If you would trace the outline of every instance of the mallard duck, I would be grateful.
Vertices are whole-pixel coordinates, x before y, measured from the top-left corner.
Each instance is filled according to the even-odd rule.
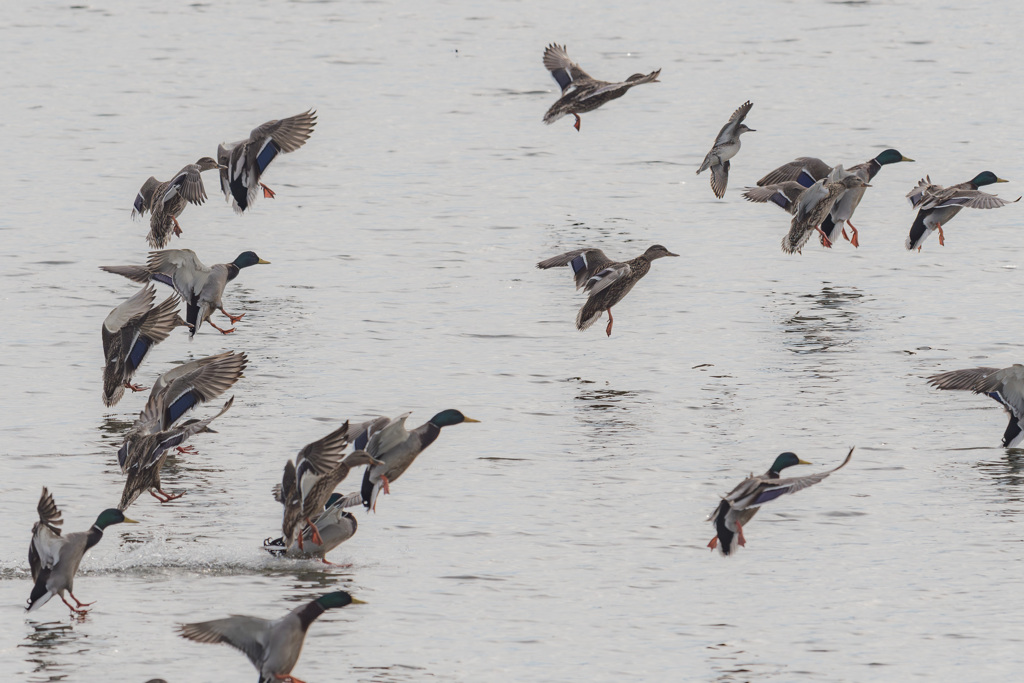
[[[543,63],[561,89],[562,95],[545,114],[543,120],[545,124],[551,124],[569,113],[575,116],[575,127],[579,132],[581,123],[579,114],[593,111],[607,102],[621,97],[633,86],[657,81],[661,68],[646,75],[634,74],[623,82],[613,83],[597,80],[590,76],[568,57],[564,47],[552,43],[544,50]]]
[[[813,231],[817,230],[821,236],[822,244],[831,249],[832,243],[819,226],[828,215],[834,205],[849,188],[871,187],[857,175],[846,173],[841,165],[837,165],[828,178],[818,181],[799,196],[789,232],[782,240],[782,250],[786,253],[799,253]]]
[[[743,197],[748,201],[756,203],[773,203],[792,215],[796,212],[798,201],[807,188],[796,181],[784,181],[784,182],[762,186],[744,188]]]
[[[201,172],[219,168],[218,162],[209,157],[202,157],[194,164],[186,165],[171,181],[161,182],[151,176],[144,184],[136,197],[132,213],[133,220],[136,216],[144,216],[147,211],[151,213],[150,229],[147,239],[152,248],[163,249],[170,241],[171,233],[180,236],[182,232],[177,218],[184,210],[187,204],[202,205],[207,198]]]
[[[218,148],[221,188],[227,200],[240,215],[255,201],[258,188],[262,188],[264,197],[273,198],[276,194],[260,181],[263,173],[278,153],[291,153],[303,146],[312,133],[318,118],[313,109],[304,113],[280,120],[271,120],[253,129],[247,139],[228,144],[223,142]]]
[[[115,405],[122,399],[125,387],[135,392],[142,391],[146,388],[133,384],[130,380],[152,347],[166,339],[174,327],[188,325],[176,314],[180,300],[178,294],[173,294],[156,307],[151,307],[155,297],[155,288],[148,283],[143,289],[111,311],[104,321],[101,330],[105,363],[103,381],[103,401],[107,407]]]
[[[354,504],[358,505],[361,500],[361,495],[357,492],[348,496],[333,492],[324,509],[314,520],[314,524],[305,528],[302,533],[304,546],[301,550],[297,544],[286,545],[284,537],[272,540],[268,539],[264,541],[264,548],[272,554],[294,558],[319,558],[326,564],[330,564],[324,556],[342,543],[350,539],[356,533],[358,526],[355,516],[345,511],[346,503],[350,498],[358,499]],[[317,543],[313,538],[313,526],[317,528],[322,543]]]
[[[931,376],[927,378],[929,384],[943,390],[968,390],[978,394],[985,394],[1001,404],[1009,415],[1009,422],[1004,432],[1002,443],[1003,447],[1017,447],[1024,439],[1024,365],[1015,364],[1006,368],[979,367],[952,371]]]
[[[979,174],[969,181],[948,187],[932,184],[929,176],[919,181],[918,185],[906,195],[913,208],[917,208],[918,212],[905,244],[907,250],[920,249],[924,241],[933,231],[938,230],[940,246],[944,246],[943,226],[964,208],[989,209],[998,208],[1021,199],[1009,201],[996,196],[979,191],[978,187],[1009,181],[999,178],[989,170]]]
[[[236,328],[222,329],[210,319],[214,311],[218,310],[230,319],[233,326],[246,314],[234,315],[223,309],[222,298],[227,283],[236,278],[241,269],[259,264],[270,264],[251,251],[242,252],[233,262],[206,267],[191,249],[169,249],[161,251],[150,252],[146,266],[101,266],[101,270],[120,275],[137,282],[145,283],[151,280],[172,286],[186,301],[186,322],[191,326],[190,339],[205,321],[223,334],[231,333]]]
[[[576,289],[583,288],[590,296],[577,315],[576,325],[579,330],[585,330],[596,322],[607,311],[609,320],[605,333],[610,337],[613,324],[611,308],[622,300],[639,280],[647,274],[653,260],[668,256],[674,257],[679,256],[660,245],[652,245],[641,255],[626,262],[614,262],[599,249],[578,249],[539,262],[536,268],[543,269],[571,265],[575,275]]]
[[[405,422],[410,413],[403,414],[389,421],[387,425],[369,435],[366,440],[366,452],[383,464],[368,466],[365,470],[360,493],[363,507],[374,510],[377,497],[380,491],[389,494],[389,484],[401,476],[421,453],[435,441],[444,427],[465,423],[476,423],[480,421],[465,416],[460,410],[448,409],[438,413],[425,423],[411,431],[406,429]],[[356,435],[355,444],[359,445],[361,433]],[[379,425],[379,418],[369,424]]]
[[[170,449],[179,446],[192,436],[206,430],[211,422],[225,413],[233,403],[232,396],[215,416],[201,420],[189,420],[181,425],[153,433],[130,431],[118,453],[118,460],[122,473],[127,475],[118,509],[126,510],[144,491],[148,491],[163,504],[184,495],[184,491],[177,494],[168,494],[161,489],[160,472],[165,462]]]
[[[820,227],[827,240],[834,244],[838,239],[840,234],[849,240],[853,246],[859,247],[858,231],[850,221],[865,192],[863,187],[849,189],[835,204],[830,213],[822,222]],[[782,183],[795,182],[805,188],[828,176],[832,168],[820,159],[809,157],[801,157],[772,171],[759,180],[757,184],[766,188]],[[848,172],[857,175],[866,182],[871,181],[883,166],[900,162],[914,162],[896,150],[890,148],[878,154],[872,159],[849,168]],[[844,224],[849,224],[852,236],[846,237]]]
[[[29,562],[34,585],[28,600],[27,611],[32,611],[41,607],[55,595],[59,596],[74,614],[84,614],[91,603],[83,603],[73,593],[74,578],[84,554],[100,541],[106,528],[115,524],[137,522],[124,516],[120,510],[107,509],[100,513],[93,525],[88,531],[61,535],[62,515],[47,488],[43,487],[37,507],[39,519],[33,526],[29,552]],[[72,606],[64,596],[65,590],[78,606]]]
[[[757,132],[744,125],[743,121],[753,105],[751,101],[747,101],[736,110],[720,131],[713,146],[706,156],[697,173],[698,174],[710,168],[711,172],[710,185],[717,198],[723,198],[727,186],[730,164],[729,160],[737,154],[741,145],[740,136],[746,132]]]
[[[717,535],[707,544],[710,549],[718,548],[722,554],[728,556],[736,550],[734,542],[738,539],[739,546],[746,546],[743,528],[757,512],[760,506],[781,496],[793,493],[818,483],[850,462],[854,448],[851,448],[843,462],[832,470],[800,477],[780,478],[780,473],[783,469],[800,464],[810,464],[790,452],[780,454],[766,473],[757,477],[752,474],[725,496],[706,520],[715,524]]]
[[[237,615],[210,621],[179,625],[178,631],[181,637],[201,643],[225,643],[243,652],[260,673],[259,683],[303,683],[290,674],[300,655],[308,627],[328,609],[339,608],[351,604],[366,604],[343,591],[339,591],[326,594],[309,603],[299,606],[284,616],[273,621],[256,617]]]

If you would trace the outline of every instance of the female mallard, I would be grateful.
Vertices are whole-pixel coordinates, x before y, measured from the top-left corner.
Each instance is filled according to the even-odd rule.
[[[152,176],[144,183],[135,200],[131,217],[144,216],[147,211],[151,213],[150,230],[147,239],[152,248],[163,249],[170,241],[171,233],[180,236],[182,232],[177,218],[184,210],[188,203],[199,205],[203,204],[207,198],[201,175],[203,171],[217,169],[220,165],[211,157],[202,157],[194,164],[186,165],[171,181],[161,182]]]
[[[93,603],[83,603],[73,593],[74,578],[84,554],[101,540],[104,529],[115,524],[137,522],[124,516],[120,510],[108,509],[100,513],[92,527],[87,532],[76,532],[63,536],[59,528],[63,523],[61,513],[48,489],[44,486],[37,507],[39,521],[34,524],[29,551],[29,562],[34,585],[28,600],[27,612],[39,608],[57,594],[74,614],[83,614],[88,610],[82,609]],[[64,596],[65,590],[78,606],[71,605]]]
[[[748,100],[736,110],[720,131],[711,150],[707,154],[697,173],[698,174],[710,168],[711,172],[711,187],[716,197],[722,198],[726,190],[730,165],[730,159],[738,153],[741,145],[740,137],[744,132],[757,132],[742,123],[754,104]]]
[[[623,82],[613,83],[597,80],[590,76],[568,57],[564,46],[552,44],[545,49],[543,60],[544,66],[549,70],[561,89],[562,95],[545,114],[543,120],[547,124],[551,124],[569,113],[575,116],[575,127],[579,132],[581,123],[579,114],[593,111],[607,102],[621,97],[632,87],[645,83],[656,82],[661,70],[656,70],[647,75],[635,74]]]
[[[375,510],[375,503],[380,490],[389,495],[389,484],[401,476],[421,453],[437,439],[443,427],[466,423],[479,423],[453,408],[438,413],[425,423],[411,431],[406,429],[405,422],[410,413],[406,413],[391,420],[386,425],[368,437],[365,451],[383,464],[368,466],[365,470],[360,494],[364,508]],[[356,446],[362,441],[357,433]],[[380,424],[374,420],[372,424]]]
[[[1006,368],[979,367],[952,371],[935,375],[927,378],[928,383],[942,390],[968,390],[978,394],[985,394],[1000,403],[1009,415],[1009,422],[1004,432],[1002,443],[1003,447],[1017,447],[1024,439],[1024,367],[1018,363]]]
[[[165,462],[170,449],[179,446],[192,436],[203,431],[207,431],[210,423],[225,413],[233,403],[232,396],[217,414],[203,420],[189,420],[181,425],[153,433],[142,431],[130,431],[118,453],[118,460],[122,473],[127,475],[118,509],[124,511],[144,492],[148,491],[163,504],[184,495],[184,491],[177,494],[168,494],[161,489],[160,472]]]
[[[773,203],[792,215],[796,212],[800,196],[808,189],[796,181],[785,181],[783,182],[755,187],[747,187],[742,195],[747,201],[758,203]]]
[[[310,110],[304,113],[281,120],[271,120],[253,129],[247,139],[228,144],[223,142],[218,148],[221,187],[227,201],[232,204],[237,213],[243,213],[253,202],[257,195],[257,188],[261,186],[265,198],[273,198],[276,194],[260,181],[263,173],[278,153],[290,153],[303,146],[312,133],[317,121],[316,111]]]
[[[760,506],[781,496],[793,493],[818,483],[850,462],[854,448],[851,448],[843,462],[831,470],[802,477],[780,479],[780,473],[783,469],[800,464],[811,464],[800,459],[792,452],[781,453],[764,475],[756,476],[752,474],[721,499],[717,508],[706,519],[716,525],[716,535],[708,544],[709,548],[719,547],[722,554],[728,556],[737,549],[733,542],[738,539],[739,546],[745,546],[743,528],[757,512]]]
[[[212,312],[218,310],[230,319],[232,324],[236,324],[246,314],[234,315],[223,309],[222,297],[227,283],[237,277],[241,269],[259,264],[270,264],[251,251],[242,252],[233,262],[206,267],[191,249],[169,249],[150,253],[146,266],[102,266],[101,270],[120,275],[137,282],[145,283],[151,280],[172,286],[186,302],[186,322],[191,326],[190,339],[205,321],[223,334],[232,333],[235,328],[224,330],[211,321]]]
[[[850,220],[863,197],[868,184],[846,191],[821,223],[821,229],[828,241],[835,243],[841,233],[854,247],[859,247],[858,232]],[[820,159],[809,157],[801,157],[770,172],[757,182],[757,185],[765,188],[783,183],[794,182],[805,188],[828,176],[832,168]],[[849,168],[848,172],[857,175],[866,183],[872,180],[884,165],[902,162],[914,162],[894,149],[887,149],[872,159]],[[851,238],[846,236],[844,224],[849,224],[852,234]]]
[[[1020,200],[1007,201],[997,196],[979,191],[978,187],[1009,181],[999,178],[989,170],[979,174],[969,181],[946,188],[932,183],[929,176],[919,181],[918,185],[906,195],[913,207],[917,208],[918,212],[905,244],[907,250],[920,249],[924,241],[933,231],[938,230],[940,246],[944,246],[943,226],[964,208],[990,209],[997,208]]]
[[[668,256],[674,257],[679,256],[660,245],[652,245],[641,255],[626,262],[614,262],[599,249],[578,249],[539,262],[536,268],[545,269],[570,265],[575,273],[576,290],[583,288],[590,296],[577,315],[576,324],[580,331],[590,327],[607,311],[609,320],[605,333],[610,337],[613,324],[611,308],[622,300],[639,280],[647,274],[653,260]]]
[[[817,230],[821,236],[822,244],[831,249],[832,243],[821,229],[820,224],[828,216],[834,205],[846,191],[855,188],[870,187],[859,175],[844,172],[842,165],[837,165],[827,178],[818,181],[799,196],[789,232],[782,240],[781,244],[783,252],[791,254],[800,252],[813,231]]]
[[[309,625],[329,609],[338,608],[351,604],[366,604],[343,591],[337,591],[322,596],[313,601],[296,608],[284,616],[273,621],[256,617],[237,615],[210,621],[179,625],[180,637],[202,643],[225,643],[243,652],[260,673],[259,683],[277,683],[282,680],[291,683],[302,683],[290,674],[299,658]]]
[[[129,382],[152,347],[166,339],[174,327],[187,325],[176,313],[181,299],[175,293],[157,306],[152,308],[156,290],[148,283],[142,290],[112,310],[105,319],[101,329],[105,362],[103,382],[103,401],[106,406],[116,405],[122,397],[126,387],[134,392],[146,390],[145,388]]]
[[[337,493],[332,493],[323,511],[315,518],[312,526],[307,526],[301,534],[305,545],[301,550],[296,543],[286,545],[284,537],[272,540],[268,539],[264,541],[264,548],[270,553],[278,556],[282,555],[293,558],[318,558],[327,564],[331,564],[325,559],[326,554],[356,534],[358,526],[355,516],[345,511],[347,497]],[[313,533],[314,526],[318,531],[321,543],[314,542]]]

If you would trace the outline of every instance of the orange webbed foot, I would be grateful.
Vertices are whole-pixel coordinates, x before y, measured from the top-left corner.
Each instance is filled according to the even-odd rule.
[[[275,198],[276,193],[264,184],[260,183],[261,188],[262,186],[264,197],[267,198]]]
[[[134,384],[128,381],[125,381],[124,386],[134,392],[146,391],[149,388],[140,385]]]
[[[574,113],[575,119],[574,128],[578,131],[580,131],[581,123],[581,119],[579,115]]]

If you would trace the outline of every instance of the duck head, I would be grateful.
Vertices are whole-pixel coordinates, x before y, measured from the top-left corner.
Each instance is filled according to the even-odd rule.
[[[678,254],[670,252],[668,249],[661,245],[653,245],[645,251],[644,255],[648,260],[652,260],[663,257],[678,257]]]
[[[811,463],[803,460],[791,452],[783,452],[775,460],[768,471],[777,474],[786,468],[801,464],[806,465]]]
[[[262,259],[253,251],[244,251],[231,263],[239,269],[259,264],[270,264],[270,262]]]
[[[741,123],[736,130],[737,137],[742,134],[748,132],[756,132],[756,129],[750,128],[744,124]]]
[[[852,174],[842,179],[842,184],[848,189],[859,187],[872,187],[869,183],[865,182],[861,177]]]
[[[100,513],[93,525],[102,531],[107,527],[115,524],[124,523],[138,523],[137,521],[125,517],[122,511],[113,508],[107,509]]]
[[[988,170],[979,174],[970,181],[974,186],[979,187],[996,183],[1010,182],[997,176]]]
[[[890,148],[877,155],[874,160],[880,165],[885,165],[900,162],[914,162],[914,160],[903,156],[898,150]]]
[[[339,608],[351,604],[366,604],[365,602],[352,597],[350,594],[344,591],[338,591],[323,595],[315,600],[318,605],[325,610],[335,608]]]
[[[199,167],[200,172],[222,168],[223,168],[217,161],[209,157],[202,157],[196,161],[195,165]]]
[[[465,416],[460,410],[453,409],[448,409],[437,413],[428,421],[438,427],[443,427],[456,425],[462,423],[476,423],[480,421]]]

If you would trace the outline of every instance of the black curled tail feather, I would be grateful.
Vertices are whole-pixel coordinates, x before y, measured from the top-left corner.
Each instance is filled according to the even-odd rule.
[[[907,250],[912,250],[921,245],[930,231],[925,224],[925,218],[932,212],[925,210],[919,210],[916,216],[905,244]]]
[[[361,489],[362,505],[363,503],[364,508],[369,509],[374,485],[370,478],[370,473],[371,467],[367,466],[364,470],[364,474]]]
[[[31,610],[40,599],[46,596],[48,592],[46,585],[51,574],[51,568],[46,567],[41,569],[29,597],[26,610]]]
[[[733,544],[736,536],[736,532],[728,527],[726,520],[731,509],[731,505],[724,498],[715,513],[714,518],[716,533],[719,542],[718,547],[721,553],[727,556],[731,554],[734,548]]]

